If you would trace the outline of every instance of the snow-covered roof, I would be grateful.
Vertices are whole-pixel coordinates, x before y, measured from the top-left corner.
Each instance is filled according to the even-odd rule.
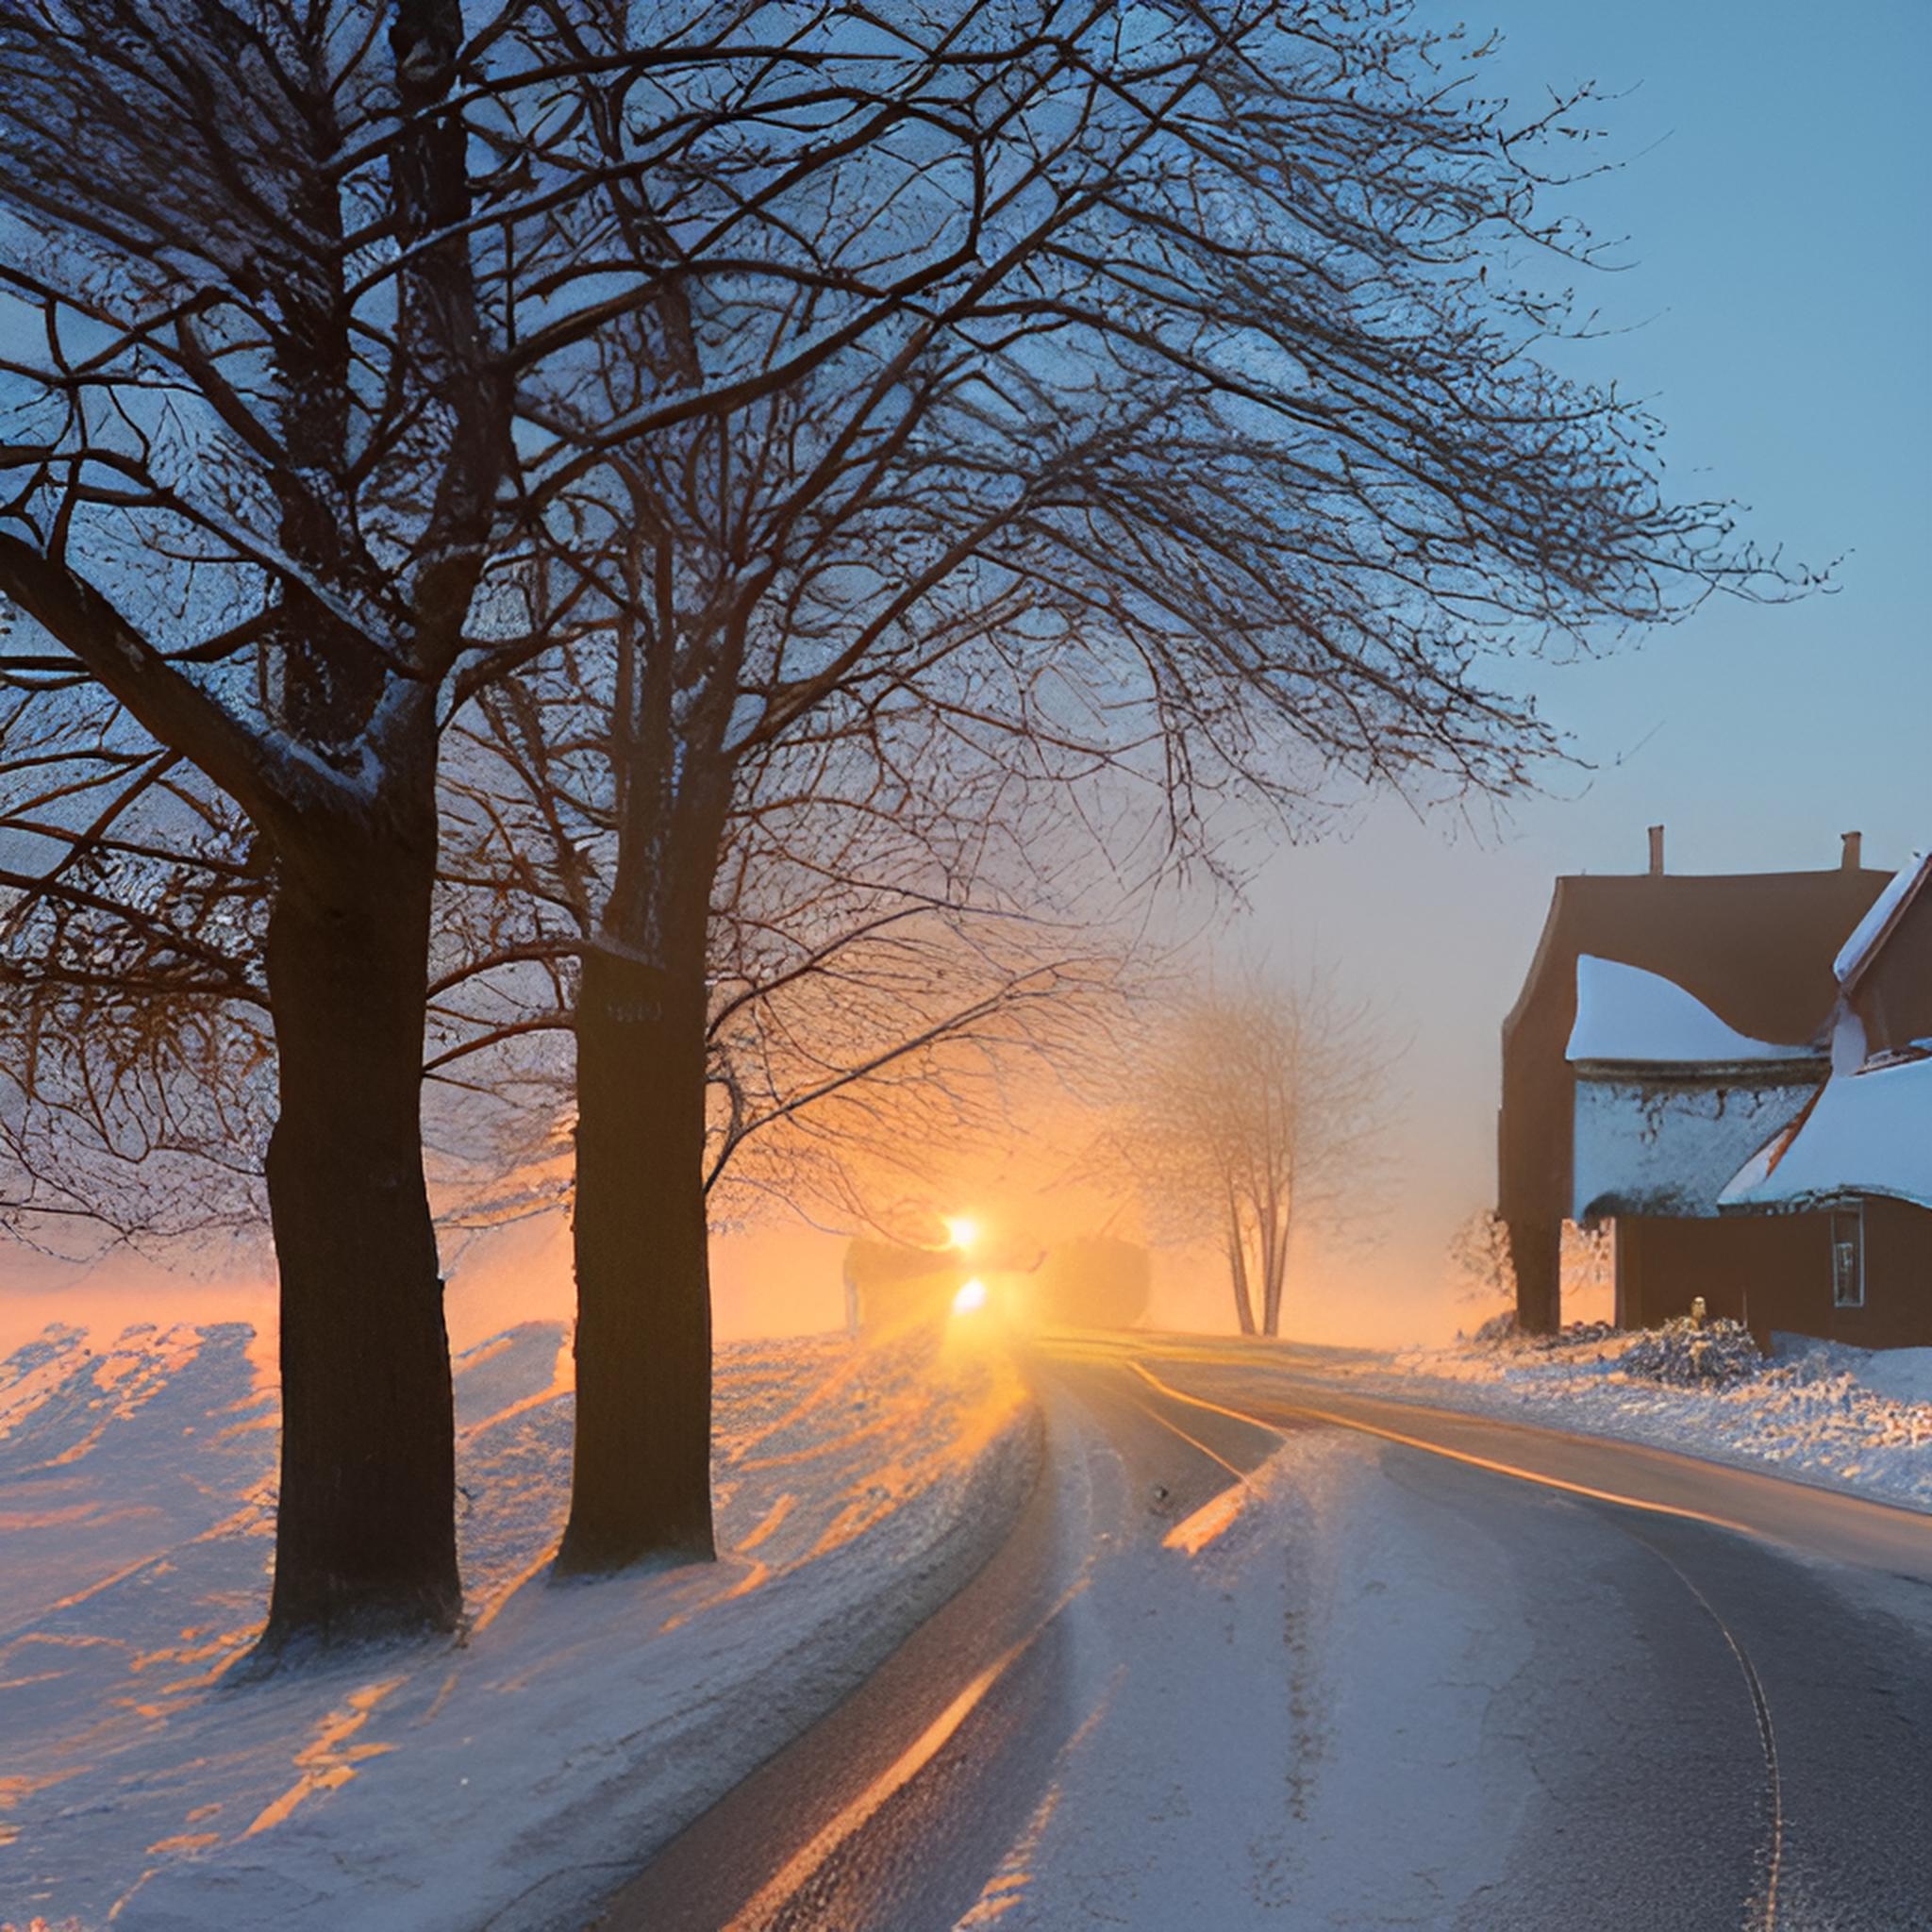
[[[1872,1066],[1830,1078],[1793,1132],[1775,1137],[1739,1171],[1718,1198],[1724,1207],[1794,1207],[1824,1197],[1854,1194],[1887,1195],[1932,1208],[1932,1057]]]
[[[1862,971],[1932,871],[1932,853],[1915,853],[1906,866],[1896,873],[1855,928],[1834,959],[1834,974],[1840,986],[1848,986]]]
[[[1688,991],[1661,974],[1585,953],[1576,961],[1576,1016],[1566,1051],[1569,1060],[1668,1066],[1802,1060],[1818,1058],[1815,1047],[1772,1043],[1739,1033]]]

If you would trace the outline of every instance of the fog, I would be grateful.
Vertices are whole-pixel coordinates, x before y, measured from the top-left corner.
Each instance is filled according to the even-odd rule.
[[[1506,31],[1496,85],[1527,91],[1594,75],[1619,93],[1611,169],[1581,190],[1599,232],[1635,238],[1591,291],[1614,335],[1576,350],[1653,400],[1699,487],[1747,501],[1751,534],[1813,563],[1838,558],[1835,592],[1779,608],[1718,598],[1640,651],[1610,637],[1521,664],[1521,677],[1569,737],[1578,762],[1501,814],[1440,801],[1349,801],[1304,843],[1251,827],[1245,900],[1215,908],[1226,952],[1285,968],[1320,958],[1378,1005],[1405,1047],[1376,1239],[1296,1256],[1284,1311],[1291,1334],[1337,1343],[1441,1339],[1471,1317],[1444,1281],[1443,1246],[1458,1220],[1492,1198],[1499,1025],[1526,970],[1556,874],[1641,869],[1646,825],[1664,823],[1672,871],[1785,870],[1834,865],[1842,830],[1863,830],[1867,864],[1895,866],[1932,837],[1932,788],[1921,743],[1932,692],[1918,557],[1932,507],[1932,410],[1920,341],[1932,258],[1891,224],[1932,183],[1913,93],[1932,30],[1924,8],[1885,4],[1838,18],[1821,38],[1812,11],[1773,6],[1760,32],[1740,37],[1722,8],[1694,17],[1657,0],[1620,9],[1550,8],[1516,3],[1487,11]],[[272,1336],[274,1298],[263,1268],[214,1276],[123,1256],[83,1271],[15,1248],[0,1274],[0,1345],[9,1349],[57,1320],[113,1332],[128,1322],[246,1320]],[[716,1330],[721,1339],[827,1328],[840,1321],[841,1236],[781,1216],[714,1241]],[[449,1327],[458,1349],[517,1320],[569,1316],[568,1224],[555,1215],[446,1246]],[[1230,1326],[1226,1281],[1213,1254],[1168,1247],[1156,1252],[1150,1322],[1177,1328]],[[963,1168],[947,1207],[1018,1213],[1068,1229],[1099,1224],[1106,1206],[1011,1187],[1024,1146]]]

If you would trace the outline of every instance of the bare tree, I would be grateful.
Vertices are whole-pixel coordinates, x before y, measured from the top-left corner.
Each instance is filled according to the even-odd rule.
[[[1335,1233],[1371,1219],[1377,1204],[1379,1144],[1387,1124],[1386,1086],[1392,1052],[1371,1007],[1341,995],[1331,974],[1312,972],[1296,982],[1275,982],[1251,973],[1229,984],[1210,984],[1155,1021],[1144,1049],[1125,1069],[1132,1092],[1106,1138],[1104,1162],[1137,1186],[1157,1223],[1172,1236],[1216,1241],[1226,1257],[1238,1326],[1242,1334],[1278,1335],[1294,1239],[1319,1229]]]
[[[865,1219],[886,1175],[928,1175],[941,1152],[991,1132],[1015,1065],[1098,1044],[1100,1016],[1118,1010],[1124,941],[1105,920],[1087,920],[1041,851],[1021,852],[998,808],[1004,775],[957,752],[922,716],[889,730],[776,742],[728,769],[727,805],[699,920],[702,1085],[686,1161],[642,1160],[621,1198],[633,1214],[673,1187],[696,1224],[681,1259],[703,1290],[705,1233],[773,1202],[849,1224]],[[635,834],[610,700],[607,641],[594,638],[564,644],[548,664],[481,697],[448,766],[464,829],[447,841],[462,915],[446,925],[457,963],[439,982],[432,1029],[448,1037],[430,1061],[501,1099],[509,1154],[541,1143],[550,1122],[569,1117],[578,1159],[566,1175],[580,1261],[577,1449],[566,1567],[607,1567],[651,1548],[709,1552],[708,1477],[691,1452],[708,1443],[708,1295],[700,1293],[676,1348],[639,1328],[644,1257],[667,1272],[675,1258],[632,1225],[620,1239],[608,1233],[586,1148],[634,1146],[641,1098],[658,1093],[671,1062],[599,1056],[594,958]],[[644,654],[620,625],[618,662],[637,664]],[[599,1305],[598,1281],[623,1281],[628,1291]],[[629,1130],[620,1137],[597,1111],[606,1103]]]
[[[1098,1046],[1126,998],[1137,936],[1039,863],[990,856],[989,797],[965,786],[938,805],[901,780],[843,759],[838,743],[795,747],[741,771],[708,907],[706,967],[708,1081],[702,1181],[713,1226],[757,1215],[760,1203],[860,1220],[881,1172],[927,1173],[929,1148],[984,1137],[1004,1113],[1003,1084],[1021,1061],[1058,1062]],[[459,726],[446,767],[445,890],[427,1068],[498,1124],[478,1136],[481,1184],[491,1194],[550,1147],[575,1112],[572,1040],[580,971],[615,864],[617,824],[609,796],[579,765],[607,722],[598,703],[572,686],[575,650],[566,647],[552,667],[491,690]]]
[[[712,1226],[782,1204],[850,1224],[866,1219],[884,1188],[931,1177],[937,1160],[998,1130],[1016,1063],[1095,1047],[1119,1002],[1120,958],[1103,923],[1043,911],[1055,890],[1038,863],[1004,882],[1027,888],[1024,908],[986,861],[990,800],[961,790],[943,813],[879,782],[836,784],[825,745],[768,758],[734,812],[709,918],[706,1203]],[[90,1230],[180,1251],[179,1238],[246,1232],[259,1209],[259,1153],[274,1121],[274,1044],[260,954],[268,889],[239,812],[187,767],[169,768],[104,826],[93,808],[61,814],[61,801],[87,800],[145,757],[100,740],[85,705],[51,713],[18,696],[0,725],[15,765],[0,832],[33,845],[31,868],[11,873],[0,971],[22,1025],[0,1066],[15,1102],[0,1110],[0,1143],[20,1191],[5,1207],[17,1233]],[[572,691],[570,647],[556,667],[485,691],[461,715],[442,758],[441,870],[424,1068],[426,1163],[440,1224],[459,1229],[570,1205],[574,992],[615,828],[608,796],[585,788],[571,735],[599,715]],[[188,812],[202,828],[198,843],[165,823]],[[571,714],[526,730],[532,708]]]
[[[106,693],[144,739],[136,772],[192,766],[242,811],[275,883],[261,944],[275,1031],[279,1114],[266,1161],[281,1279],[284,1432],[272,1629],[452,1621],[458,1612],[448,1363],[435,1242],[422,1180],[416,1076],[435,843],[435,713],[459,660],[508,444],[508,384],[491,361],[471,253],[455,238],[473,213],[462,127],[446,109],[461,32],[456,8],[434,0],[402,8],[387,51],[345,11],[77,1],[8,12],[0,26],[0,174],[8,401],[0,586],[38,625],[48,646],[9,659],[11,675]],[[102,801],[103,830],[146,788],[125,786]]]
[[[838,743],[920,786],[907,749],[999,774],[999,822],[1017,835],[1051,792],[1124,874],[1209,854],[1215,807],[1231,791],[1292,811],[1337,776],[1509,790],[1555,745],[1528,705],[1484,676],[1492,651],[1600,625],[1662,622],[1714,588],[1778,589],[1713,504],[1676,505],[1657,485],[1653,423],[1611,394],[1563,381],[1536,360],[1539,341],[1568,326],[1566,300],[1524,281],[1524,258],[1584,259],[1588,239],[1543,212],[1539,154],[1574,130],[1580,97],[1517,126],[1448,77],[1458,54],[1393,6],[1186,0],[1135,16],[1052,0],[959,0],[891,21],[833,5],[803,12],[793,38],[710,69],[694,91],[675,63],[639,68],[625,12],[552,13],[532,42],[550,67],[608,74],[584,140],[630,197],[626,223],[600,237],[599,274],[683,260],[699,237],[733,236],[737,271],[630,310],[611,353],[538,405],[546,582],[575,598],[600,692],[615,842],[575,996],[579,1404],[571,1560],[615,1562],[655,1547],[707,1550],[706,928],[743,774],[787,746]]]
[[[460,1608],[453,1524],[453,1420],[436,1241],[423,1174],[420,1096],[442,723],[483,683],[544,642],[518,627],[517,537],[533,489],[513,425],[546,367],[586,357],[613,318],[660,298],[668,272],[631,250],[613,298],[601,236],[633,210],[609,170],[584,166],[602,75],[531,59],[553,8],[514,0],[473,23],[445,0],[48,0],[0,15],[0,591],[25,615],[0,675],[71,734],[77,699],[131,762],[79,821],[81,792],[36,790],[35,753],[8,763],[15,808],[51,810],[51,840],[94,855],[170,773],[233,804],[235,850],[203,852],[192,823],[154,813],[161,836],[119,904],[161,953],[166,994],[129,1036],[146,1053],[156,1011],[185,1018],[235,988],[208,958],[193,980],[192,883],[219,860],[261,879],[258,1000],[275,1037],[275,1112],[265,1179],[280,1274],[284,1456],[270,1631],[451,1623]],[[719,55],[715,18],[693,8],[633,55],[699,89]],[[24,872],[21,933],[83,881],[59,859]],[[687,253],[671,279],[702,276]]]

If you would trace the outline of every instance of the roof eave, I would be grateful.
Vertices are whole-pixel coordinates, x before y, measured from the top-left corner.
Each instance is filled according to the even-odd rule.
[[[1720,1213],[1791,1213],[1822,1211],[1850,1201],[1872,1198],[1896,1200],[1932,1212],[1932,1196],[1888,1185],[1852,1180],[1803,1189],[1774,1197],[1725,1202],[1721,1197],[1718,1203]]]
[[[1666,1061],[1578,1058],[1569,1062],[1578,1078],[1609,1078],[1686,1084],[1754,1084],[1769,1086],[1808,1085],[1823,1080],[1831,1071],[1828,1053],[1807,1054],[1787,1058],[1756,1058],[1724,1061]]]

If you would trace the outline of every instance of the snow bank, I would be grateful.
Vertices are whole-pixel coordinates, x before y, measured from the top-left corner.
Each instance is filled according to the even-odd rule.
[[[243,1663],[259,1625],[272,1544],[276,1391],[249,1358],[246,1328],[131,1332],[100,1355],[75,1331],[54,1331],[0,1367],[0,1924],[114,1924],[124,1932],[213,1926],[464,1928],[572,1923],[673,1833],[836,1700],[984,1559],[1031,1475],[1037,1439],[1017,1376],[997,1354],[923,1335],[879,1350],[824,1339],[736,1345],[720,1353],[715,1464],[722,1562],[554,1588],[544,1575],[567,1501],[571,1399],[564,1331],[544,1323],[513,1330],[458,1359],[459,1537],[471,1599],[465,1638],[368,1650],[257,1674]]]
[[[1368,1392],[1490,1413],[1578,1432],[1609,1435],[1843,1489],[1889,1503],[1932,1511],[1932,1349],[1869,1351],[1791,1336],[1776,1336],[1774,1360],[1761,1375],[1719,1387],[1671,1387],[1624,1373],[1616,1360],[1632,1338],[1619,1335],[1572,1345],[1477,1345],[1338,1358],[1321,1371]]]

